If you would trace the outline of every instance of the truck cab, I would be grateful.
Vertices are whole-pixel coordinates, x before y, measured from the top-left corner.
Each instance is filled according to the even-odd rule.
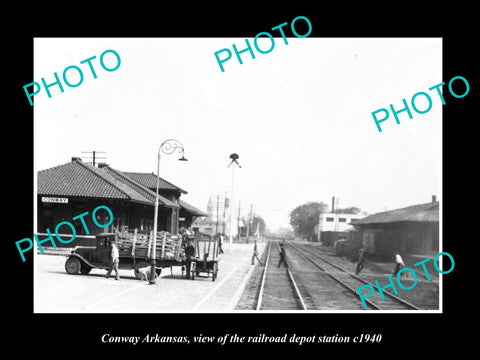
[[[68,256],[65,265],[66,273],[73,274],[88,274],[92,268],[99,268],[108,269],[111,261],[110,255],[111,247],[111,242],[115,240],[115,233],[102,233],[97,235],[96,236],[96,246],[76,246]]]

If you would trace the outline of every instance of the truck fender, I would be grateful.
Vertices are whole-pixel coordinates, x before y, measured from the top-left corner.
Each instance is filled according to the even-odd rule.
[[[71,257],[75,257],[79,259],[82,262],[86,264],[92,268],[103,268],[108,269],[107,267],[97,266],[91,263],[82,256],[78,254],[74,253],[67,255],[67,259]]]

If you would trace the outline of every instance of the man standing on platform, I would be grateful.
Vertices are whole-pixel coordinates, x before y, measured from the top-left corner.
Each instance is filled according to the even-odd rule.
[[[223,248],[222,249],[224,239],[224,235],[222,232],[219,236],[219,244],[218,242],[219,249],[219,253],[222,254],[224,253]]]
[[[195,247],[191,238],[188,238],[186,247],[185,248],[185,252],[186,260],[185,265],[186,263],[186,278],[188,279],[190,278],[191,266],[193,259],[194,261],[195,255]]]
[[[115,280],[120,280],[119,273],[118,265],[119,263],[119,251],[114,240],[112,241],[111,242],[111,261],[109,269],[106,275],[107,280],[109,278],[112,271],[113,270],[115,270],[116,275]]]

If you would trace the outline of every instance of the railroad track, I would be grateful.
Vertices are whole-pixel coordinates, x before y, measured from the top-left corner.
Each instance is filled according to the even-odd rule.
[[[277,267],[280,259],[278,242],[269,241],[267,249],[267,253],[265,263],[255,307],[256,310],[307,310],[309,305],[313,303],[308,295],[298,285],[294,275],[288,267]]]
[[[356,291],[357,288],[366,284],[376,286],[359,277],[347,271],[341,267],[324,258],[311,250],[301,246],[301,245],[289,243],[288,248],[295,250],[297,253],[309,262],[313,264],[331,278],[343,286],[350,294],[354,296],[360,301],[358,293]],[[381,298],[380,294],[376,290],[373,296],[365,300],[369,308],[369,309],[382,310],[419,310],[419,308],[412,304],[384,290],[385,300]]]

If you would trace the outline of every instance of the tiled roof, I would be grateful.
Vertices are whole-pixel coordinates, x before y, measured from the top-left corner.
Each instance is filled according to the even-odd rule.
[[[157,176],[153,173],[149,173],[127,172],[122,172],[137,182],[150,189],[155,190],[156,186]],[[160,177],[159,185],[159,189],[166,190],[175,190],[185,194],[188,192],[184,190],[163,179]]]
[[[119,171],[108,167],[100,168],[78,161],[71,161],[73,162],[39,171],[37,175],[37,191],[38,195],[43,195],[74,196],[92,198],[123,199],[150,205],[154,205],[155,201],[155,193],[144,186],[127,177]],[[173,202],[159,195],[159,201],[163,206],[174,207],[178,207]]]
[[[48,195],[71,196],[98,198],[121,199],[129,199],[129,196],[125,192],[91,169],[93,166],[76,161],[37,172],[37,191],[38,195]]]
[[[411,221],[418,222],[439,222],[439,202],[436,201],[423,204],[415,205],[403,208],[374,214],[361,219],[352,220],[351,225],[362,225],[380,223],[387,223]]]
[[[146,198],[153,204],[155,204],[155,193],[142,184],[137,182],[125,173],[107,166],[101,169],[106,172],[116,180],[129,187],[142,196]],[[173,202],[159,194],[158,196],[160,204],[170,207],[179,207],[176,205]]]
[[[195,216],[208,216],[208,214],[188,203],[183,200],[179,199],[179,203],[181,207]]]

